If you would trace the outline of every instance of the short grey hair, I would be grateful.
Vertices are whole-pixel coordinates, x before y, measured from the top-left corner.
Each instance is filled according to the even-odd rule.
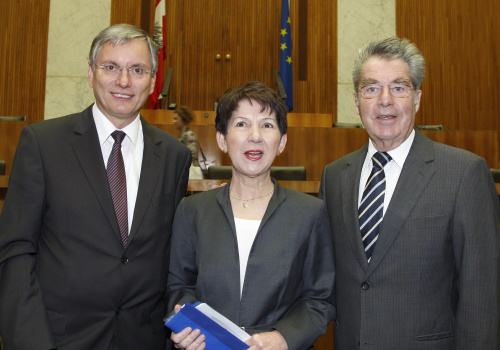
[[[151,70],[153,74],[157,72],[158,66],[158,52],[159,46],[150,36],[147,32],[133,25],[127,24],[117,24],[109,27],[100,32],[94,39],[91,46],[89,54],[89,63],[94,71],[97,58],[102,48],[107,42],[111,42],[113,45],[122,44],[126,44],[131,41],[136,39],[141,40],[145,40],[148,46],[151,63]]]
[[[355,93],[359,92],[358,91],[361,78],[361,73],[364,63],[372,57],[377,57],[388,60],[401,59],[408,64],[410,77],[415,91],[419,90],[424,79],[426,69],[424,57],[417,47],[407,39],[401,39],[397,37],[390,37],[385,39],[380,40],[369,43],[360,49],[355,59],[352,75]]]

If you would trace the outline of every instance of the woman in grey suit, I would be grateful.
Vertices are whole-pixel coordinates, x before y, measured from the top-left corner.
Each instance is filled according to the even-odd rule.
[[[216,122],[218,146],[231,158],[233,168],[231,181],[226,186],[184,198],[177,210],[173,227],[171,259],[168,287],[170,309],[179,310],[181,304],[199,301],[206,303],[252,335],[247,342],[251,349],[312,349],[314,341],[324,333],[335,315],[333,288],[335,276],[332,239],[328,220],[323,202],[315,197],[282,187],[269,175],[274,158],[284,150],[287,139],[286,107],[282,99],[266,85],[258,82],[252,82],[226,91],[218,104]],[[205,347],[204,336],[200,331],[187,328],[181,332],[170,336],[176,348],[201,349]]]

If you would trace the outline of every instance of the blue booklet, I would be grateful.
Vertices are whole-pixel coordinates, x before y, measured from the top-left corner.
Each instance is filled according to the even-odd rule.
[[[250,336],[226,318],[205,304],[196,303],[194,306],[187,302],[178,313],[165,319],[165,325],[177,334],[187,327],[194,329],[199,329],[205,336],[206,350],[214,349],[243,350],[250,348],[243,341],[249,338]],[[207,316],[208,313],[211,317]]]

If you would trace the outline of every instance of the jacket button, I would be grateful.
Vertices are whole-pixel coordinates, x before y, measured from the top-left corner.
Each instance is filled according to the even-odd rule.
[[[368,290],[370,287],[369,283],[365,282],[364,281],[361,285],[361,288],[364,290]]]
[[[120,315],[121,311],[121,309],[122,308],[118,307],[115,309],[115,315]]]
[[[122,257],[121,259],[121,263],[125,265],[129,262],[129,259],[126,257]]]

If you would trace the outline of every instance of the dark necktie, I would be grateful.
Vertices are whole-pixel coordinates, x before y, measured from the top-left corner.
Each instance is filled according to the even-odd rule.
[[[121,145],[123,140],[126,135],[123,131],[116,130],[111,135],[115,141],[113,145],[112,150],[107,163],[107,175],[114,207],[120,231],[123,246],[126,246],[128,238],[128,213],[127,198],[126,177],[123,157],[121,150]]]
[[[383,167],[392,159],[388,153],[384,152],[378,152],[374,154],[372,159],[373,165],[372,171],[367,181],[359,208],[359,224],[366,255],[369,263],[376,242],[383,217],[384,197],[386,185]]]

